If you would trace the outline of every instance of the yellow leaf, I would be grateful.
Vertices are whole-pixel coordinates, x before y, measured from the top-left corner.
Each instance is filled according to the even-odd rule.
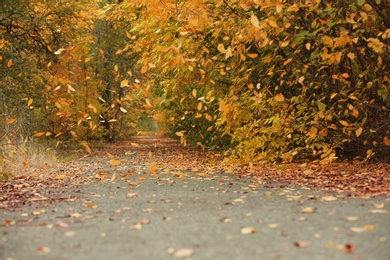
[[[107,152],[107,155],[111,158],[113,159],[115,157],[113,155]]]
[[[355,55],[355,54],[351,52],[347,54],[347,57],[352,60],[354,60],[356,56]]]
[[[279,102],[283,102],[285,99],[284,95],[282,93],[278,93],[280,94],[277,94],[274,98],[275,101]]]
[[[259,21],[256,15],[253,14],[250,19],[253,26],[258,27],[259,27]]]
[[[363,128],[361,127],[355,131],[356,137],[358,137],[362,134]]]
[[[44,135],[46,133],[44,132],[38,132],[33,135],[35,137],[40,137]]]
[[[304,80],[305,80],[305,76],[301,76],[298,80],[299,83],[302,84],[303,84]]]
[[[15,118],[9,118],[11,119],[7,119],[6,122],[7,125],[14,123],[16,120]]]
[[[128,82],[130,81],[127,80],[122,80],[120,84],[120,87],[123,88],[127,86],[128,86]]]
[[[114,166],[116,166],[120,165],[121,162],[118,160],[114,159],[108,162],[110,163],[110,164]]]
[[[241,233],[244,234],[252,234],[257,232],[257,230],[255,228],[251,227],[245,227],[241,229]]]
[[[275,28],[279,28],[279,27],[276,22],[277,21],[272,20],[268,20],[268,23],[271,27]]]
[[[143,74],[147,72],[148,70],[148,65],[147,67],[146,65],[142,67],[140,72]]]
[[[220,51],[222,53],[226,53],[226,52],[225,48],[223,44],[218,44],[217,48],[219,52]]]
[[[126,196],[126,198],[137,198],[138,196],[138,194],[136,193],[128,193]]]
[[[250,53],[246,55],[251,58],[255,58],[259,56],[258,55],[257,53]]]
[[[28,101],[27,106],[31,106],[33,102],[33,100],[31,97]]]
[[[282,42],[280,46],[282,48],[287,47],[289,45],[290,41],[291,40],[287,40],[283,42]]]
[[[290,63],[293,59],[291,58],[287,59],[283,64],[285,66]]]
[[[65,179],[67,176],[65,174],[61,174],[59,175],[58,175],[54,178],[57,179]]]
[[[343,120],[338,121],[340,122],[340,124],[346,127],[350,126],[350,125],[347,121]]]
[[[197,95],[197,90],[195,89],[193,89],[192,91],[192,95],[195,99]]]
[[[333,47],[334,43],[334,40],[328,36],[326,36],[326,35],[322,37],[322,40],[324,44],[330,46],[328,47]]]
[[[84,141],[81,143],[84,147],[86,152],[89,154],[91,153],[91,150],[87,142]]]
[[[175,134],[180,137],[183,137],[184,135],[184,133],[182,132],[176,132]]]
[[[7,67],[10,68],[11,67],[13,62],[12,63],[12,59],[10,59],[7,64]]]
[[[131,146],[134,147],[138,148],[141,146],[139,144],[135,143],[131,143]]]

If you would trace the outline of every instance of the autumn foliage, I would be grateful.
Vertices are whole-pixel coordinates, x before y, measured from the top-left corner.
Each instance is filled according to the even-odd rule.
[[[303,1],[239,0],[229,1],[169,0],[129,1],[34,1],[35,4],[5,0],[1,3],[0,24],[0,111],[2,123],[0,137],[1,142],[10,141],[14,136],[50,138],[56,141],[76,140],[90,151],[87,141],[94,139],[114,140],[136,134],[138,124],[150,115],[169,126],[170,134],[199,147],[224,151],[225,156],[245,164],[273,161],[318,160],[325,163],[344,158],[386,159],[390,153],[390,47],[390,4],[388,0],[374,1]]]

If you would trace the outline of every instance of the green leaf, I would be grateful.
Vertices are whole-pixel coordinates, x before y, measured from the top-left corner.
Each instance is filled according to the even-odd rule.
[[[366,3],[366,0],[358,0],[358,5],[362,6],[362,5]]]

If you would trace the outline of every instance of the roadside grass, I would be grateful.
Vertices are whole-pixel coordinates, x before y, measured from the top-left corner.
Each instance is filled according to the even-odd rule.
[[[54,173],[58,168],[56,157],[56,151],[45,147],[44,145],[34,140],[21,140],[12,142],[8,140],[3,140],[0,144],[0,181],[7,181],[8,179],[15,178],[22,176],[38,176],[42,177]]]

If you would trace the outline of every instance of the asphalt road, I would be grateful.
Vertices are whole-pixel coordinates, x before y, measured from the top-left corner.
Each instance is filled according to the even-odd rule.
[[[73,195],[72,199],[54,203],[44,201],[16,209],[0,209],[0,259],[203,259],[333,259],[390,259],[390,212],[389,197],[363,198],[344,198],[336,194],[330,194],[298,187],[280,185],[254,186],[249,179],[237,179],[228,174],[205,176],[190,171],[172,174],[147,175],[142,170],[143,165],[133,166],[138,169],[126,178],[126,164],[114,172],[112,168],[98,170],[108,175],[102,180],[94,183],[53,190],[51,194]],[[96,169],[89,173],[92,179],[96,176]]]

